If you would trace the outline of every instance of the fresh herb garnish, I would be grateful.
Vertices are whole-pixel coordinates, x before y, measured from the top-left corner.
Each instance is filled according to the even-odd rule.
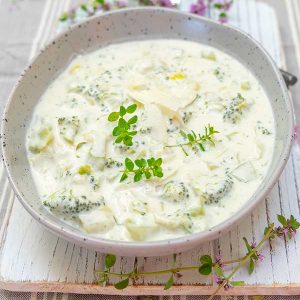
[[[141,159],[137,159],[133,162],[131,159],[127,158],[125,160],[125,169],[126,170],[122,171],[122,175],[120,179],[120,183],[121,182],[127,179],[129,174],[134,174],[134,182],[140,181],[144,175],[146,179],[150,179],[152,176],[159,177],[159,178],[163,177],[163,173],[161,165],[162,165],[162,158],[160,158],[156,159],[152,157],[153,158],[147,159],[147,160],[143,158]]]
[[[163,275],[167,274],[169,277],[164,287],[165,290],[169,289],[174,285],[176,278],[179,278],[183,276],[183,271],[193,271],[197,270],[201,275],[208,276],[214,275],[217,286],[215,291],[207,300],[212,300],[214,297],[222,288],[227,290],[236,286],[244,286],[244,281],[232,280],[238,271],[248,264],[248,272],[250,276],[255,269],[255,265],[263,261],[264,257],[261,253],[261,249],[264,244],[276,238],[283,238],[286,240],[293,238],[296,234],[298,229],[300,228],[300,224],[292,214],[289,219],[288,219],[281,215],[277,216],[278,221],[281,225],[276,227],[273,222],[265,229],[261,241],[257,243],[255,241],[250,242],[245,238],[243,238],[246,250],[245,255],[239,258],[227,261],[223,260],[219,255],[214,258],[209,255],[202,255],[199,259],[198,264],[190,266],[184,266],[176,267],[176,262],[175,257],[171,268],[154,271],[150,271],[146,272],[138,269],[136,265],[131,272],[111,272],[110,269],[115,263],[117,259],[113,259],[112,255],[108,254],[105,260],[111,262],[106,264],[106,269],[97,272],[99,279],[99,283],[107,282],[109,278],[116,277],[121,279],[113,286],[117,289],[125,289],[129,284],[131,282],[142,276]]]
[[[192,147],[192,149],[196,151],[199,149],[204,152],[205,150],[204,144],[208,142],[213,145],[215,145],[213,138],[214,134],[218,133],[220,133],[213,128],[209,123],[208,125],[205,129],[205,133],[201,135],[202,134],[196,134],[193,130],[189,133],[187,133],[181,130],[180,133],[187,142],[174,145],[168,145],[165,147],[181,147],[181,148],[187,157],[189,155],[188,154],[184,148],[184,146],[188,146]]]
[[[116,138],[115,143],[119,144],[119,143],[123,142],[126,146],[132,146],[133,144],[132,140],[134,135],[138,134],[136,130],[131,130],[131,126],[137,122],[138,118],[136,115],[127,120],[123,119],[126,114],[131,114],[135,112],[137,108],[137,104],[132,104],[126,108],[122,105],[119,110],[118,112],[114,112],[110,113],[108,117],[108,121],[113,122],[114,122],[118,121],[118,125],[114,128],[112,133]]]

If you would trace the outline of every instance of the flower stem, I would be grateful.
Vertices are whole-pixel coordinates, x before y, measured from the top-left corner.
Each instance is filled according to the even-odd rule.
[[[208,299],[208,300],[212,300],[216,294],[220,291],[220,289],[224,288],[225,285],[230,283],[230,281],[235,274],[240,269],[246,264],[250,257],[258,251],[270,237],[272,235],[273,231],[273,225],[270,225],[263,238],[257,246],[252,249],[247,255],[240,259],[240,262],[225,279],[218,287],[215,291]]]

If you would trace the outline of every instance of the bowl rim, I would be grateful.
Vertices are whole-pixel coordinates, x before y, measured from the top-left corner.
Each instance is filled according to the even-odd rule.
[[[94,237],[83,232],[73,231],[61,226],[50,220],[45,216],[32,208],[18,188],[17,184],[10,171],[10,166],[7,160],[8,154],[3,141],[1,144],[4,164],[9,181],[17,197],[25,209],[29,212],[32,217],[52,232],[72,242],[83,243],[88,247],[95,250],[103,249],[107,250],[111,250],[111,253],[120,253],[123,251],[131,256],[140,255],[151,256],[172,253],[175,248],[178,253],[183,249],[189,249],[206,241],[214,239],[223,232],[227,231],[253,210],[259,202],[266,197],[277,181],[285,166],[291,151],[292,143],[294,120],[294,114],[293,105],[289,96],[287,87],[276,64],[263,46],[247,33],[240,29],[227,24],[225,25],[204,17],[169,8],[153,7],[134,7],[106,12],[98,16],[94,16],[82,22],[69,26],[67,30],[58,34],[39,50],[29,62],[19,77],[12,90],[9,96],[4,109],[1,125],[1,136],[4,141],[7,128],[6,116],[14,99],[14,95],[19,87],[22,77],[26,74],[30,67],[43,52],[47,49],[49,45],[56,41],[69,32],[78,29],[82,24],[87,23],[94,19],[100,19],[112,15],[122,14],[130,12],[153,12],[151,13],[164,12],[174,14],[212,24],[214,24],[220,27],[224,26],[249,39],[262,53],[271,67],[278,81],[284,97],[285,105],[290,112],[288,120],[288,131],[287,136],[282,153],[282,157],[271,175],[269,180],[253,200],[245,203],[234,215],[217,225],[201,232],[192,233],[181,237],[154,241],[143,241],[141,242],[112,240]]]

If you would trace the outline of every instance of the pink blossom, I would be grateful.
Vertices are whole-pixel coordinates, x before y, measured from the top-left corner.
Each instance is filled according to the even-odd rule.
[[[159,5],[165,7],[173,7],[173,5],[171,1],[172,0],[159,0]]]
[[[120,0],[116,1],[116,4],[118,8],[123,8],[128,6],[128,1],[124,0]]]
[[[294,135],[294,141],[298,142],[296,141],[298,141],[299,133],[299,128],[297,124],[295,124],[294,127],[293,131]]]
[[[207,6],[204,2],[204,0],[197,0],[199,1],[195,4],[192,4],[190,7],[190,12],[194,14],[201,15],[199,16],[204,16],[206,13]]]

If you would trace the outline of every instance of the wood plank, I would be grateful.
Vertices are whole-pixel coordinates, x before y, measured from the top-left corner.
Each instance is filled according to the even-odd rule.
[[[149,295],[156,296],[161,295],[165,296],[172,295],[210,295],[215,291],[215,287],[209,286],[189,285],[175,286],[171,289],[165,290],[160,286],[146,286],[142,285],[130,286],[123,290],[117,290],[112,286],[101,287],[96,285],[63,283],[50,282],[52,283],[44,282],[4,282],[6,283],[0,282],[0,289],[3,289],[11,291],[25,292],[51,292],[85,294],[117,295],[124,296],[132,296]],[[223,290],[222,289],[218,295],[228,295],[232,296],[241,295],[300,295],[300,284],[294,284],[287,285],[283,284],[275,284],[273,285],[257,285],[240,287],[236,287],[227,291]]]

